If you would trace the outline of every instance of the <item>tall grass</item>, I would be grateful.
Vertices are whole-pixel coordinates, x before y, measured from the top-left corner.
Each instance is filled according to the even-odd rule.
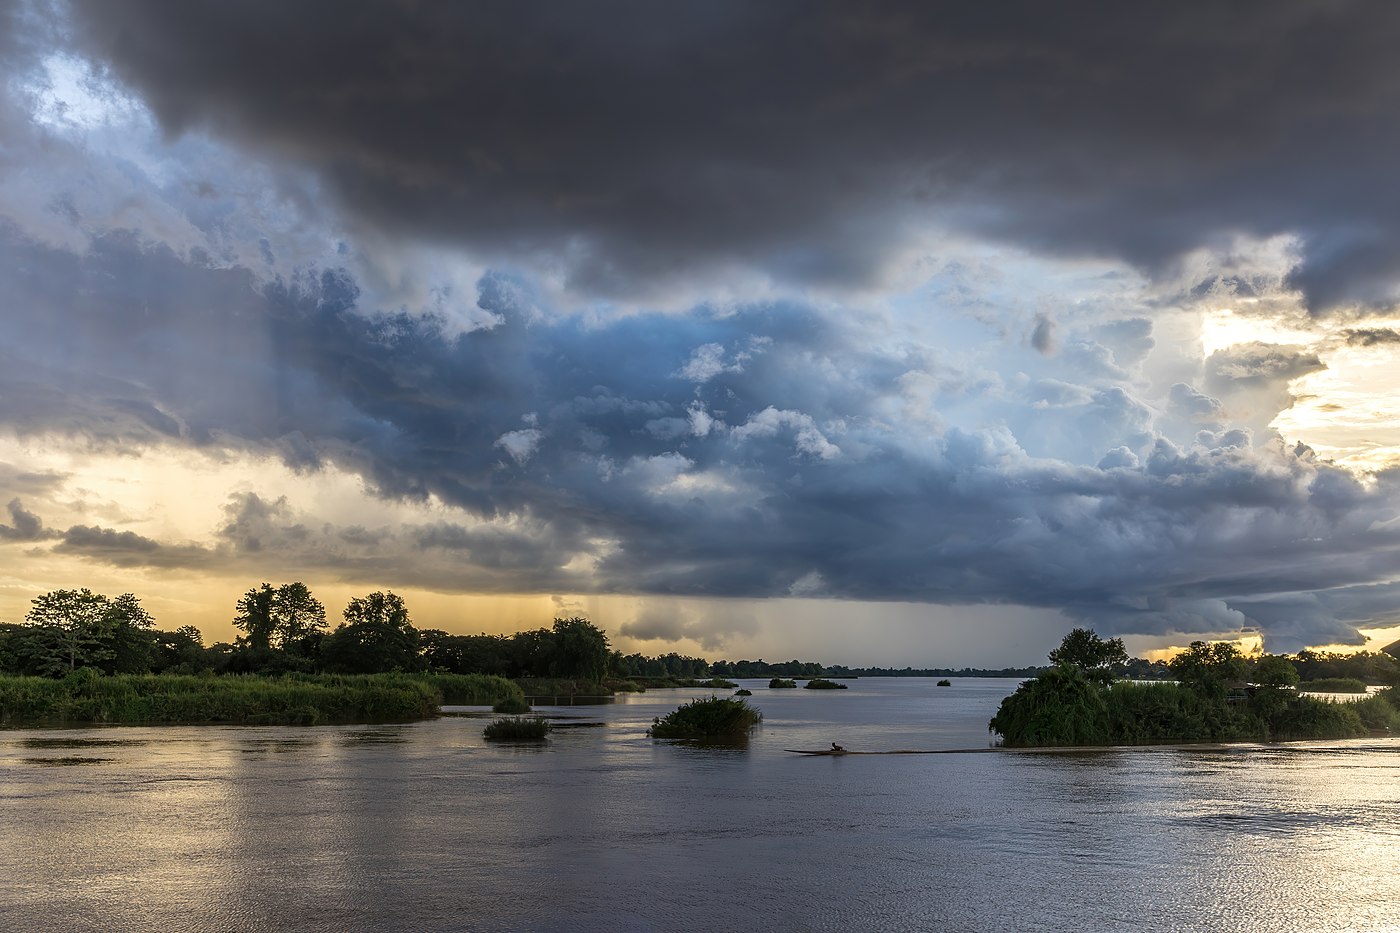
[[[493,721],[483,729],[484,738],[490,741],[540,741],[545,740],[551,730],[549,723],[544,719],[536,717],[508,717]]]
[[[1367,683],[1359,678],[1334,677],[1302,682],[1297,685],[1299,690],[1304,691],[1323,693],[1350,693],[1363,694],[1367,692]]]
[[[525,702],[519,687],[505,678],[483,675],[427,674],[336,675],[332,674],[290,674],[279,678],[254,675],[104,675],[83,668],[60,680],[31,677],[0,677],[0,726],[88,723],[119,724],[241,724],[296,725],[417,720],[434,717],[442,704],[490,706],[504,701]]]
[[[79,671],[61,680],[32,677],[0,677],[0,726],[30,726],[87,723],[112,724],[226,724],[305,725],[332,723],[408,721],[434,717],[441,703],[441,693],[426,682],[366,678],[354,683],[324,683],[246,676],[99,675],[89,671]]]

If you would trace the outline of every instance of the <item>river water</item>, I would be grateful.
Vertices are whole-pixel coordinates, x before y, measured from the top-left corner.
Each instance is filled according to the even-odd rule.
[[[0,732],[0,929],[126,931],[605,931],[1224,930],[1400,930],[1400,742],[1389,739],[1282,745],[1032,754],[990,750],[986,722],[1015,680],[959,679],[940,689],[933,679],[865,679],[844,691],[768,690],[765,681],[746,682],[766,720],[745,749],[695,748],[646,738],[650,719],[707,690],[654,691],[598,706],[537,708],[561,726],[544,747],[500,746],[483,742],[481,709],[414,724],[307,728],[126,728]],[[783,750],[826,747],[835,740],[853,750],[967,749],[956,754],[812,758]]]

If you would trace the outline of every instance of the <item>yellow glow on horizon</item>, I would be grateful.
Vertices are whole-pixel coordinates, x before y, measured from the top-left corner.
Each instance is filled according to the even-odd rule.
[[[1200,640],[1211,644],[1220,643],[1232,643],[1246,656],[1258,655],[1263,652],[1264,637],[1258,632],[1245,632],[1233,638],[1208,638],[1192,639],[1192,641]],[[1169,661],[1172,657],[1188,649],[1188,645],[1173,646],[1144,650],[1140,656],[1150,661]]]

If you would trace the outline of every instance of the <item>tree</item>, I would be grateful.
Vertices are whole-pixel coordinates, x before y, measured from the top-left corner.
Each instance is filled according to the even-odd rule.
[[[1075,628],[1065,636],[1059,647],[1049,652],[1048,659],[1052,664],[1076,668],[1098,680],[1110,680],[1128,664],[1128,657],[1122,640],[1118,638],[1104,640],[1090,629]]]
[[[172,632],[160,631],[153,632],[155,643],[155,660],[152,667],[158,672],[192,673],[210,668],[214,661],[202,645],[202,635],[198,629],[192,626],[182,626]]]
[[[1178,681],[1206,695],[1223,696],[1228,682],[1242,679],[1247,668],[1247,661],[1234,643],[1193,641],[1189,647],[1168,661],[1168,666]]]
[[[324,607],[312,594],[304,583],[294,582],[283,585],[276,591],[273,602],[273,645],[279,649],[305,655],[313,654],[313,645],[326,630],[326,620]]]
[[[125,593],[110,601],[105,617],[106,635],[109,640],[110,658],[106,667],[109,673],[142,673],[149,672],[155,660],[156,643],[153,633],[154,619],[141,605],[139,599],[131,593]]]
[[[256,651],[283,651],[308,657],[326,628],[325,609],[303,582],[292,582],[274,588],[269,582],[250,589],[238,601],[233,625],[245,633],[240,642]]]
[[[113,652],[108,634],[110,601],[104,596],[85,588],[78,590],[55,590],[34,598],[26,618],[27,624],[48,630],[51,636],[50,647],[46,657],[36,659],[36,667],[49,676],[59,676],[83,666],[98,666],[111,659]]]
[[[1282,688],[1296,686],[1299,681],[1299,675],[1295,666],[1287,657],[1278,655],[1264,655],[1255,662],[1252,677],[1254,682],[1261,687]]]
[[[554,619],[552,633],[554,645],[551,661],[551,675],[559,677],[568,677],[600,682],[606,674],[610,655],[609,641],[607,635],[585,618],[573,617],[568,619]]]
[[[391,592],[375,592],[366,597],[352,599],[343,612],[345,622],[323,641],[322,658],[327,667],[351,673],[373,673],[414,670],[422,666],[419,654],[419,633],[411,624],[407,610],[401,598]]]
[[[237,602],[233,625],[245,634],[241,641],[255,649],[270,649],[275,625],[273,609],[277,591],[269,584],[265,582],[259,587],[250,588]]]

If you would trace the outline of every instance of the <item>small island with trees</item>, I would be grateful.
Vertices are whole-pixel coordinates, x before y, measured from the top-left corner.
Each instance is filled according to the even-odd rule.
[[[1400,713],[1393,687],[1353,702],[1333,702],[1297,691],[1300,675],[1294,659],[1280,655],[1244,656],[1232,642],[1195,642],[1167,662],[1173,682],[1136,682],[1121,678],[1128,661],[1121,639],[1102,639],[1089,629],[1073,629],[1048,657],[1052,666],[1027,681],[1003,701],[988,727],[1010,747],[1085,746],[1351,738],[1400,729]]]

